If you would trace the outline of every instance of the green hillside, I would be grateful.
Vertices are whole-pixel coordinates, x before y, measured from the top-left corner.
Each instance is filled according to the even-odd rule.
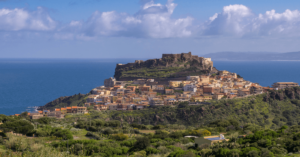
[[[231,157],[283,157],[287,156],[299,157],[300,145],[300,128],[298,124],[300,120],[300,87],[276,91],[270,91],[264,94],[242,98],[214,101],[202,106],[190,106],[186,103],[181,103],[174,107],[168,107],[150,108],[145,110],[123,111],[91,111],[90,114],[69,114],[63,119],[59,119],[44,117],[36,120],[29,117],[26,111],[19,116],[10,116],[0,115],[0,120],[3,124],[0,125],[0,156],[48,156],[52,157],[81,156],[99,156],[108,157],[113,156],[128,157],[144,157],[148,156],[155,157]],[[220,133],[224,134],[227,140],[213,145],[204,144],[195,146],[196,138],[188,138],[184,136],[200,136],[219,135]],[[84,99],[86,95],[76,95],[51,104],[54,105],[61,105],[73,100],[77,103]],[[10,131],[21,134],[28,136],[21,136],[17,134],[11,134]],[[237,137],[242,134],[243,139]],[[26,137],[35,135],[37,137]]]
[[[43,106],[41,106],[37,109],[42,110],[46,109],[49,110],[55,110],[53,109],[58,108],[72,106],[84,106],[84,104],[86,101],[86,99],[90,93],[86,94],[79,94],[81,93],[70,96],[61,97],[50,102]]]
[[[195,125],[203,126],[208,124],[213,121],[221,119],[236,119],[240,124],[242,126],[248,123],[253,123],[266,128],[277,128],[284,125],[297,125],[300,121],[300,90],[299,86],[294,88],[277,91],[270,91],[264,94],[252,96],[245,98],[228,99],[215,101],[210,101],[211,105],[190,106],[183,103],[175,107],[166,107],[150,108],[146,110],[132,111],[107,111],[101,114],[105,114],[112,119],[119,120],[123,120],[129,123],[150,124],[154,125],[159,124],[172,124]],[[95,112],[91,115],[96,115],[99,113]]]

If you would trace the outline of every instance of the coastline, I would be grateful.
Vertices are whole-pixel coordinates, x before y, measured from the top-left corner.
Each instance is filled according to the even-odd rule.
[[[115,68],[115,62],[93,64],[86,62],[75,62],[58,64],[52,62],[48,64],[40,63],[25,64],[21,63],[9,63],[9,64],[0,62],[1,68],[7,71],[0,71],[1,78],[0,79],[0,87],[4,89],[0,95],[4,97],[1,107],[1,114],[10,115],[26,111],[28,106],[42,106],[62,96],[69,96],[80,93],[87,93],[95,87],[103,85],[103,80],[112,76]],[[284,81],[289,80],[295,82],[300,82],[299,78],[300,78],[299,74],[295,72],[300,65],[298,61],[247,61],[213,60],[216,67],[220,70],[227,70],[238,73],[247,80],[258,83],[264,86],[268,86],[277,81]],[[14,87],[17,84],[23,84],[28,85],[23,88]],[[23,69],[20,76],[20,70],[16,69]],[[79,74],[77,68],[81,69]],[[128,60],[123,60],[122,63],[124,63]],[[90,75],[94,77],[86,78]],[[49,80],[49,76],[54,79]],[[63,83],[66,81],[71,81],[68,83]],[[15,93],[11,95],[7,93]],[[27,92],[31,90],[30,94]],[[16,95],[19,97],[12,97]],[[99,71],[96,74],[95,71]],[[281,73],[277,73],[279,70]]]

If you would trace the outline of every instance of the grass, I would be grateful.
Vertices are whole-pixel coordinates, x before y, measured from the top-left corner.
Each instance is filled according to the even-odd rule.
[[[88,131],[84,129],[80,129],[79,131],[75,132],[73,132],[74,141],[75,140],[88,140],[89,138],[84,135],[86,135]]]
[[[123,70],[121,78],[122,77],[156,77],[158,78],[163,77],[169,77],[178,72],[186,72],[184,67],[161,67],[157,68],[158,67],[154,68],[141,68],[132,70],[124,71]],[[188,73],[190,73],[189,71]]]
[[[148,133],[146,134],[150,133],[154,134],[155,132],[155,130],[139,130],[140,133]]]
[[[0,153],[3,153],[7,151],[5,149],[7,148],[3,145],[0,145]]]

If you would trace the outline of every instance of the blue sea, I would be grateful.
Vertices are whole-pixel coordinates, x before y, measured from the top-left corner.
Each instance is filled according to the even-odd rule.
[[[27,107],[37,106],[41,106],[61,96],[68,96],[80,93],[87,93],[95,87],[103,85],[104,79],[112,77],[117,63],[123,63],[134,62],[135,59],[0,59],[0,114],[10,115],[23,112],[31,109]],[[270,86],[275,82],[284,82],[282,81],[296,82],[300,83],[300,75],[299,70],[300,66],[300,62],[294,61],[214,61],[214,66],[219,70],[226,70],[237,73],[249,81],[258,83],[263,86]]]

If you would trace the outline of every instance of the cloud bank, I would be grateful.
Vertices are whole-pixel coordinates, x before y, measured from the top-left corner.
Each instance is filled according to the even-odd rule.
[[[282,13],[278,13],[274,10],[267,11],[263,14],[255,14],[246,6],[239,4],[224,6],[222,11],[211,16],[207,21],[203,22],[199,25],[199,21],[189,16],[182,18],[172,18],[172,15],[177,5],[172,0],[168,0],[166,4],[155,3],[151,0],[143,3],[140,8],[135,14],[131,15],[127,13],[122,13],[114,11],[105,12],[95,11],[86,21],[78,21],[74,20],[67,24],[59,24],[59,22],[52,19],[44,9],[40,7],[35,11],[30,11],[18,8],[14,9],[0,9],[0,31],[18,31],[53,32],[55,38],[66,39],[95,39],[100,36],[128,37],[147,38],[190,38],[218,36],[226,36],[241,37],[245,38],[250,37],[300,37],[300,11],[288,9]]]
[[[288,9],[282,13],[278,13],[274,10],[268,11],[264,14],[260,14],[256,15],[247,7],[243,5],[230,5],[224,7],[222,13],[217,13],[213,16],[210,19],[205,25],[203,30],[202,35],[218,35],[241,36],[253,36],[257,37],[268,36],[282,35],[287,36],[299,36],[300,16],[300,12],[297,10],[292,11]]]
[[[82,34],[93,37],[94,36],[122,36],[131,37],[154,38],[163,38],[182,37],[186,37],[191,36],[192,32],[190,28],[192,25],[193,18],[189,17],[184,18],[172,19],[171,16],[173,12],[177,5],[172,2],[172,0],[168,0],[167,4],[163,5],[159,3],[155,3],[152,1],[145,3],[135,15],[130,15],[126,13],[119,13],[114,11],[108,12],[101,12],[97,11],[93,13],[90,18],[86,21],[72,21],[69,27],[67,27],[63,30],[80,30]]]
[[[48,14],[43,8],[39,7],[38,7],[36,11],[30,12],[23,9],[17,9],[19,8],[13,9],[0,9],[0,30],[3,31],[18,31],[22,30],[39,31],[47,31],[52,30],[56,28],[56,23]]]

